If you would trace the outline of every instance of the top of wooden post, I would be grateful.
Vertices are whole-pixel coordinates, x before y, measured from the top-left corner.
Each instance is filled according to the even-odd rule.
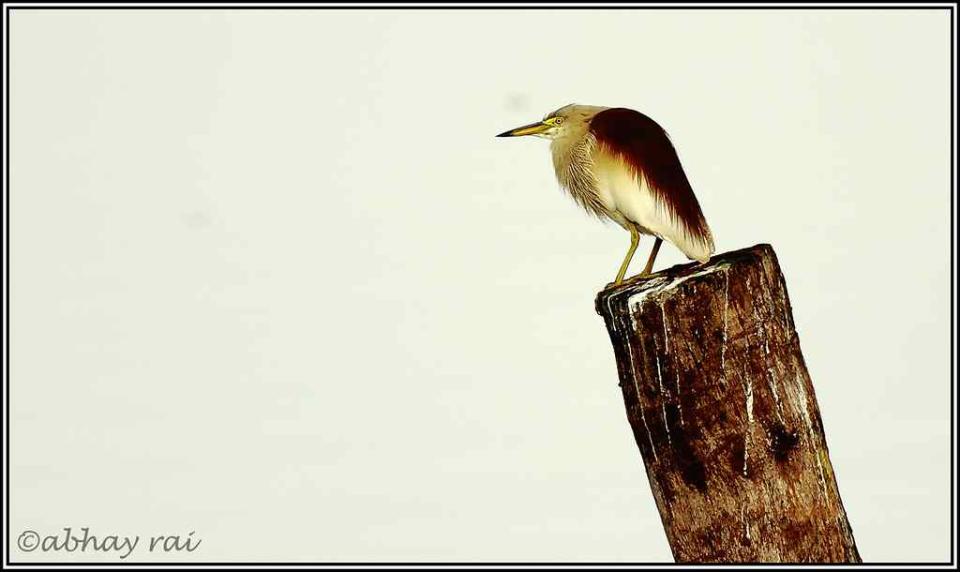
[[[598,293],[596,300],[596,311],[604,317],[610,317],[612,303],[616,300],[642,298],[667,292],[682,283],[707,276],[719,270],[723,270],[745,263],[752,265],[764,259],[773,263],[773,267],[778,267],[775,253],[771,245],[762,243],[754,246],[727,252],[714,256],[706,263],[693,262],[674,266],[647,276],[636,276],[616,286],[611,285]]]

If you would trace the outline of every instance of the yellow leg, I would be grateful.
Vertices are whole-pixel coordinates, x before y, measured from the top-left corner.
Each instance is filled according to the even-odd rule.
[[[637,248],[639,241],[639,233],[635,227],[631,226],[629,230],[631,234],[631,245],[620,267],[619,271],[613,285],[618,285],[622,282],[630,262]]]
[[[644,276],[650,274],[653,268],[654,262],[659,250],[662,243],[662,239],[658,237],[656,239],[649,257],[645,267],[640,276]]]

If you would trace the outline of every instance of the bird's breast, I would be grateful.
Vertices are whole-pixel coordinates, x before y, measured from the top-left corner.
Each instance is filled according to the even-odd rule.
[[[627,220],[640,226],[643,232],[661,237],[671,233],[671,219],[658,199],[643,177],[637,177],[632,170],[620,159],[598,150],[594,155],[594,171],[597,182],[597,192],[606,202],[610,202],[610,210]]]
[[[591,133],[587,132],[580,137],[556,140],[551,144],[554,164],[558,181],[585,210],[602,218],[608,218],[628,229],[634,224],[641,226],[641,231],[659,236],[666,232],[665,223],[669,221],[651,190],[620,158],[606,152]]]
[[[575,200],[579,205],[592,214],[601,217],[615,218],[611,210],[614,206],[613,196],[602,191],[598,182],[594,160],[596,142],[591,134],[587,133],[580,137],[555,140],[551,146],[553,162],[558,182]]]

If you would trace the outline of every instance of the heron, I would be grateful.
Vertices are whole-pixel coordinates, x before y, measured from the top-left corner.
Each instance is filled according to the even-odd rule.
[[[640,235],[653,236],[655,240],[641,277],[650,275],[663,240],[668,240],[690,259],[705,263],[715,251],[713,237],[674,147],[665,130],[647,115],[631,109],[570,104],[546,115],[542,120],[501,133],[496,137],[536,136],[550,140],[553,164],[558,182],[585,211],[603,220],[613,220],[630,233],[630,245],[613,284],[621,284],[639,243]]]

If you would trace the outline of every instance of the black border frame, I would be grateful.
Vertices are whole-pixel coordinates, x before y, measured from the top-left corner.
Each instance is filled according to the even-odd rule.
[[[681,2],[655,5],[604,3],[598,6],[586,4],[525,4],[517,6],[478,4],[402,5],[351,3],[327,5],[291,3],[282,5],[209,3],[201,5],[138,3],[119,5],[26,4],[21,2],[12,7],[4,1],[4,140],[4,289],[4,323],[5,457],[4,523],[5,530],[3,567],[45,567],[54,566],[66,568],[141,567],[222,567],[241,568],[264,567],[303,568],[313,567],[354,568],[361,567],[424,568],[459,567],[468,568],[541,567],[545,566],[569,568],[593,567],[624,568],[643,566],[684,566],[667,562],[513,562],[499,561],[477,562],[287,562],[215,561],[169,562],[161,560],[146,562],[74,562],[55,561],[15,562],[11,560],[10,495],[10,275],[10,174],[10,91],[10,15],[15,10],[312,10],[713,10],[925,10],[948,11],[950,20],[950,218],[950,408],[951,413],[950,442],[950,560],[945,562],[871,562],[822,565],[817,567],[838,566],[956,568],[956,493],[955,468],[956,380],[955,246],[956,134],[955,99],[956,3],[878,4],[849,4],[843,5],[808,3],[688,5]],[[746,563],[742,564],[697,564],[704,567],[734,567],[791,566],[795,564]]]

